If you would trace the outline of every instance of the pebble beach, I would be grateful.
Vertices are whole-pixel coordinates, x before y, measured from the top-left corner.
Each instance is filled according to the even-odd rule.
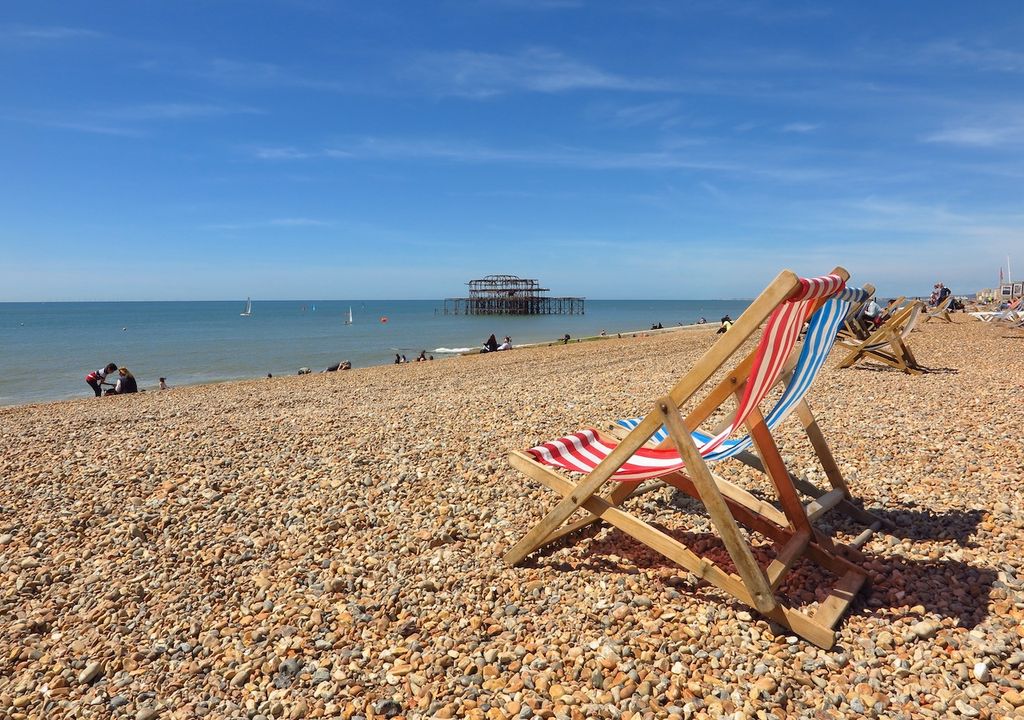
[[[709,327],[350,371],[178,388],[123,397],[78,400],[0,409],[0,719],[101,718],[410,718],[622,718],[1024,718],[1024,531],[1021,352],[1024,333],[957,314],[952,324],[930,321],[911,334],[910,346],[929,373],[915,377],[871,363],[842,371],[835,349],[808,399],[856,499],[893,525],[862,547],[871,583],[839,623],[836,647],[822,651],[607,525],[508,568],[500,558],[557,498],[508,466],[506,453],[620,417],[643,415],[716,339]],[[626,508],[731,567],[701,507],[667,487],[631,500]],[[789,421],[776,435],[790,470],[821,485],[824,477],[797,422]],[[784,592],[812,608],[836,579],[811,564],[792,573]],[[726,462],[715,467],[724,477],[763,492],[764,479]],[[847,541],[862,529],[839,518],[825,524]],[[762,560],[772,547],[761,537]]]

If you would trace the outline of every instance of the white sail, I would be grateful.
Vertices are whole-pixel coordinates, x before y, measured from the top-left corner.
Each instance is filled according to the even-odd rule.
[[[247,299],[244,311],[239,316],[245,317],[249,317],[252,313],[252,309],[251,298],[247,298]]]
[[[350,305],[348,312],[348,317],[345,324],[349,325],[353,324],[353,320],[352,309]]]

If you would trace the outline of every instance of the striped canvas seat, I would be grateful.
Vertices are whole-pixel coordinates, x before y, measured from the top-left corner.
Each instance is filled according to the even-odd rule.
[[[811,317],[798,361],[793,371],[792,377],[780,399],[766,417],[767,426],[772,429],[785,420],[806,394],[831,351],[840,328],[848,317],[851,304],[860,303],[867,299],[868,293],[863,289],[846,288],[836,296],[830,299]],[[716,461],[730,458],[750,448],[754,442],[748,435],[742,438],[725,440],[718,448],[704,456],[707,461]],[[711,442],[712,436],[695,430],[691,434],[699,448]],[[641,422],[643,418],[626,418],[615,421],[620,426],[630,431]],[[668,438],[667,430],[663,425],[651,439],[660,444]]]
[[[801,279],[801,290],[773,312],[762,334],[752,369],[736,414],[730,425],[714,436],[698,432],[692,434],[702,457],[709,461],[730,457],[748,448],[752,443],[749,436],[733,440],[728,439],[744,422],[751,411],[758,406],[778,379],[797,341],[802,328],[817,301],[828,298],[813,318],[793,379],[767,419],[769,429],[781,422],[804,396],[825,359],[851,303],[863,297],[863,291],[858,289],[845,290],[843,281],[839,276],[831,275],[812,279]],[[586,430],[530,448],[527,453],[542,463],[581,473],[589,473],[615,449],[618,443],[593,429]],[[681,469],[684,465],[676,449],[658,449],[642,447],[611,476],[617,481],[634,481],[663,476]],[[619,421],[629,429],[638,425],[641,419]],[[668,436],[662,427],[654,437],[660,441]]]

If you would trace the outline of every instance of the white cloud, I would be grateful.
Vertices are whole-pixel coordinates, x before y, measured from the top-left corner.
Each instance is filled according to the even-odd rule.
[[[1011,123],[1009,124],[968,124],[955,127],[950,127],[923,137],[923,142],[948,144],[980,147],[993,147],[1011,144],[1019,144],[1024,143],[1024,123]]]
[[[300,228],[313,228],[332,227],[334,223],[318,219],[301,217],[288,217],[257,221],[230,223],[215,223],[202,226],[203,230],[222,231],[238,231],[285,227]]]
[[[782,128],[782,132],[795,133],[810,133],[815,131],[820,128],[820,124],[815,124],[803,122],[795,122],[786,124]]]
[[[312,157],[311,154],[301,151],[293,147],[257,147],[251,149],[251,153],[255,158],[265,160],[297,160]]]
[[[605,71],[584,62],[570,58],[556,51],[542,48],[531,48],[517,54],[504,54],[464,51],[428,54],[420,57],[410,64],[406,74],[424,85],[427,91],[435,94],[474,98],[486,98],[516,92],[558,93],[577,90],[592,89],[627,91],[661,91],[669,89],[664,81],[647,78],[632,78]]]
[[[951,63],[968,66],[987,71],[1014,73],[1024,73],[1024,52],[983,45],[971,46],[957,40],[936,42],[924,47],[920,54],[922,60],[947,65]]]
[[[154,103],[120,107],[94,111],[95,116],[130,122],[136,122],[171,120],[184,120],[214,117],[236,114],[261,114],[259,110],[253,108],[241,106],[228,106],[213,104],[168,102],[166,103]]]
[[[89,29],[61,26],[2,25],[0,29],[0,38],[28,40],[65,40],[103,37],[101,33]]]

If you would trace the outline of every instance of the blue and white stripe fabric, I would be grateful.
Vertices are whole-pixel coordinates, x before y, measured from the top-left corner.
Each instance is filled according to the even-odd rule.
[[[858,288],[846,288],[828,301],[811,317],[798,361],[791,379],[782,396],[765,419],[768,428],[773,429],[786,418],[806,394],[827,357],[835,341],[839,329],[846,317],[852,303],[867,300],[867,292]],[[723,460],[732,457],[752,446],[752,440],[748,434],[744,438],[725,440],[720,446],[705,457],[707,461]],[[617,424],[629,430],[635,428],[644,418],[618,419]],[[691,433],[695,443],[700,446],[708,442],[712,436],[698,431]],[[668,438],[667,430],[661,426],[651,438],[659,443]]]

